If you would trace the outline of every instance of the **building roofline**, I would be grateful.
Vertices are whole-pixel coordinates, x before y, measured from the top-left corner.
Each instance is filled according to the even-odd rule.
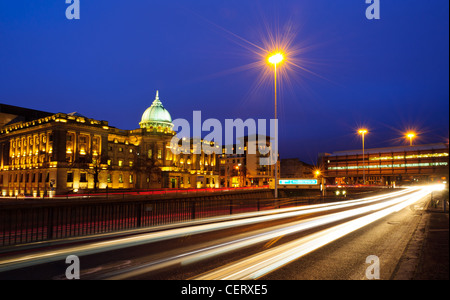
[[[375,153],[386,153],[390,152],[409,151],[429,150],[438,149],[449,149],[449,143],[434,143],[432,144],[405,146],[384,147],[378,148],[369,148],[364,151],[366,154]],[[337,151],[325,156],[336,156],[349,155],[362,154],[362,149],[356,149],[354,150],[349,150]]]

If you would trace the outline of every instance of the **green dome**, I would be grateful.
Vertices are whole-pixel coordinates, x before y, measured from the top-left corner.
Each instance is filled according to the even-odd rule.
[[[155,128],[159,127],[171,129],[173,127],[172,120],[170,113],[163,107],[162,103],[159,99],[159,94],[157,90],[155,99],[150,107],[146,109],[142,116],[140,124],[140,128],[148,128],[152,127]]]

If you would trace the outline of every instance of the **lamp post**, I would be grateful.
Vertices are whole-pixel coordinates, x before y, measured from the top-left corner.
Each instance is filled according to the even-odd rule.
[[[407,133],[406,137],[409,138],[410,142],[410,146],[414,145],[412,143],[413,138],[417,137],[415,136],[417,135],[413,132],[408,132],[410,133]]]
[[[275,107],[274,111],[275,123],[275,140],[276,146],[278,149],[278,145],[277,134],[278,136],[277,127],[277,65],[283,61],[284,59],[284,55],[278,52],[277,53],[271,54],[268,58],[268,62],[274,66],[274,103]],[[276,157],[275,168],[275,184],[274,197],[278,199],[278,157]],[[276,151],[276,154],[278,154],[278,151]]]
[[[320,169],[316,169],[314,172],[314,177],[318,179],[316,180],[320,180],[320,186],[322,197],[324,197],[326,193],[326,190],[325,177],[322,173]]]
[[[365,150],[365,144],[364,146],[365,140],[365,134],[369,133],[368,132],[367,129],[361,129],[357,132],[362,135],[362,146],[363,164],[363,186],[365,183]]]

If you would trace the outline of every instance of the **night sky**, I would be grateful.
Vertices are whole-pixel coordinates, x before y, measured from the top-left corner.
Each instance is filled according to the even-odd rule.
[[[280,158],[299,158],[308,163],[315,163],[318,153],[361,148],[361,141],[355,130],[364,125],[370,132],[366,138],[366,148],[409,144],[403,136],[406,130],[413,128],[420,134],[415,143],[449,142],[449,0],[381,0],[381,20],[367,20],[365,13],[368,4],[363,0],[194,0],[116,0],[80,0],[80,20],[67,20],[65,13],[68,4],[63,0],[0,0],[0,102],[44,111],[69,113],[76,111],[90,118],[109,121],[109,125],[124,129],[138,129],[142,113],[151,105],[157,89],[162,102],[174,118],[184,118],[192,122],[192,110],[201,110],[203,119],[247,118],[268,119],[273,116],[273,83],[269,75],[264,77],[264,66],[256,67],[261,58],[255,51],[273,34],[295,33],[291,46],[297,50],[292,59],[302,67],[289,69],[280,83],[279,107]]]

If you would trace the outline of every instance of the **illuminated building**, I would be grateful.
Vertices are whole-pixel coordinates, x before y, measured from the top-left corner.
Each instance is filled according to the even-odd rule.
[[[54,114],[5,105],[0,113],[0,120],[3,125],[0,129],[0,188],[3,196],[14,196],[20,194],[39,196],[54,194],[61,194],[99,190],[166,188],[184,188],[219,187],[219,179],[215,154],[204,154],[184,153],[176,155],[172,154],[170,142],[175,134],[170,114],[163,106],[158,94],[152,104],[143,114],[137,130],[124,130],[109,126],[108,122],[91,119],[76,113],[67,114],[61,113]]]
[[[365,169],[366,180],[367,184],[388,186],[396,184],[416,184],[432,182],[441,182],[448,181],[449,163],[449,145],[444,143],[383,148],[365,149],[364,158],[364,164],[362,150],[352,150],[335,152],[330,154],[324,153],[319,155],[319,162],[321,165],[328,184],[357,184],[362,183],[363,173],[363,169]]]
[[[247,136],[242,138],[238,138],[239,142],[238,144],[224,146],[222,149],[222,154],[218,158],[220,166],[220,187],[239,187],[262,186],[269,185],[269,181],[275,177],[275,164],[271,165],[264,165],[259,162],[262,157],[269,157],[269,154],[261,154],[267,152],[267,147],[270,147],[270,137],[265,137],[265,143],[261,145],[258,143],[258,139],[251,139]],[[278,175],[280,175],[280,162],[278,158]],[[251,153],[248,149],[256,149],[255,153]],[[232,153],[234,154],[226,154],[226,152]]]

